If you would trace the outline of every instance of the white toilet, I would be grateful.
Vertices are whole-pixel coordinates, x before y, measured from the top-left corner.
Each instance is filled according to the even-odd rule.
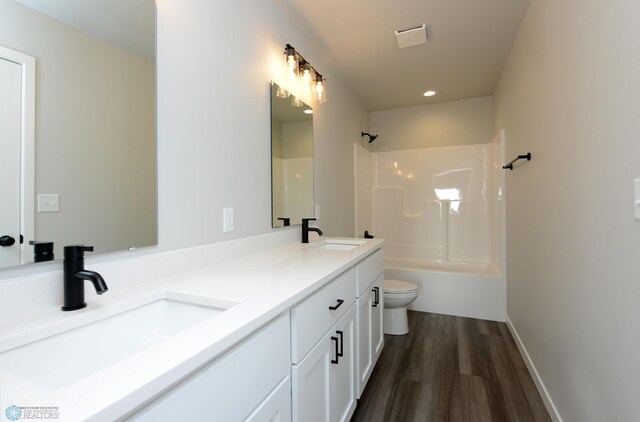
[[[383,284],[384,296],[384,309],[383,313],[384,323],[384,333],[394,335],[403,335],[408,333],[407,306],[413,302],[418,297],[418,287],[414,284],[408,282],[396,280],[389,280],[385,279]]]

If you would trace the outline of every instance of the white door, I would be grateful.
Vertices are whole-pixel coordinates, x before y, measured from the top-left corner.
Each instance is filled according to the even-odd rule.
[[[20,230],[21,226],[20,217],[21,189],[21,151],[22,69],[20,64],[0,58],[0,267],[20,265]]]

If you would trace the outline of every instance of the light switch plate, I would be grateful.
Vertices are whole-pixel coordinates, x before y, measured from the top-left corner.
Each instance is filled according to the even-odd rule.
[[[634,212],[635,220],[640,221],[640,178],[634,180]]]
[[[232,232],[234,229],[234,209],[230,207],[225,207],[227,208],[223,208],[223,232]]]
[[[53,212],[59,212],[59,194],[38,194],[38,212],[42,213]]]

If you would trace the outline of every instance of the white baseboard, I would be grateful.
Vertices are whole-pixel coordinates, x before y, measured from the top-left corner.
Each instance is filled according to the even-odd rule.
[[[535,366],[508,315],[506,315],[506,323],[524,360],[524,361],[541,397],[550,416],[554,422],[563,422],[563,421],[544,384]]]

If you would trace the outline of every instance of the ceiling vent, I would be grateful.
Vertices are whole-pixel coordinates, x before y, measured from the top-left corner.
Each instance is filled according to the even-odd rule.
[[[403,30],[395,31],[395,36],[396,36],[399,48],[403,48],[415,46],[427,43],[426,23],[422,25],[414,28],[412,28]]]

